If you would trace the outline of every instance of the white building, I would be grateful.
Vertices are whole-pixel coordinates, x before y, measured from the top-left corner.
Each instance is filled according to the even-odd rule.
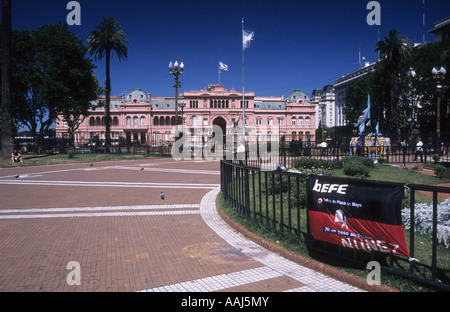
[[[336,124],[336,119],[335,114],[336,110],[335,105],[335,90],[333,85],[327,85],[321,89],[317,89],[313,90],[311,98],[311,103],[315,105],[316,120],[315,124],[317,129],[321,127],[322,125],[326,127],[334,127]]]
[[[345,118],[343,110],[345,106],[346,89],[350,87],[356,83],[360,79],[370,72],[373,71],[376,63],[365,63],[364,67],[350,74],[344,76],[336,80],[334,84],[335,94],[335,126],[345,126],[346,124]]]

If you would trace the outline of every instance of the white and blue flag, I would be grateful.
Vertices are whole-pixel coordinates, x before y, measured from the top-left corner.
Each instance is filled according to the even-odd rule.
[[[362,115],[358,118],[358,121],[355,125],[355,127],[357,127],[364,123],[365,124],[368,119],[371,119],[370,111],[371,107],[370,100],[370,94],[368,97],[368,107],[364,110]]]
[[[228,70],[228,65],[225,64],[219,61],[219,70],[229,71]]]
[[[359,135],[363,135],[365,132],[365,122],[364,122],[360,124],[359,127]]]
[[[249,32],[245,30],[243,30],[243,50],[244,50],[250,47],[250,44],[254,37],[254,32]]]

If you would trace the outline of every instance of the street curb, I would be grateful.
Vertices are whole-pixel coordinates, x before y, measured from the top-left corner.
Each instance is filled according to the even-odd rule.
[[[282,247],[277,245],[262,238],[251,232],[241,225],[230,219],[219,207],[217,197],[216,200],[216,208],[221,218],[228,224],[236,230],[251,240],[268,250],[274,252],[287,259],[296,263],[345,283],[370,292],[399,292],[399,290],[383,285],[369,285],[366,280],[349,273],[343,272],[332,267],[323,264],[317,261],[310,259],[304,257],[287,250]]]

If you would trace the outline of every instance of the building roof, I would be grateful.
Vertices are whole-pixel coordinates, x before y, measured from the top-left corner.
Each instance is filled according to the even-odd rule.
[[[290,103],[294,103],[301,99],[305,102],[308,103],[310,103],[310,98],[304,93],[299,90],[294,90],[291,94],[287,95],[289,96],[287,97]]]
[[[284,101],[262,101],[254,100],[255,110],[285,110],[286,108],[286,102]]]
[[[334,86],[334,87],[343,85],[360,78],[370,72],[374,70],[376,63],[374,62],[375,63],[368,64],[368,63],[362,68],[350,74],[346,75],[343,76],[335,81]]]
[[[132,99],[137,99],[142,102],[147,102],[148,100],[148,96],[140,89],[136,89],[130,93],[126,95],[125,100],[125,102],[131,102],[134,100]]]
[[[450,16],[445,18],[441,20],[440,20],[435,23],[435,28],[432,29],[428,32],[432,33],[435,33],[441,30],[446,27],[450,27]]]

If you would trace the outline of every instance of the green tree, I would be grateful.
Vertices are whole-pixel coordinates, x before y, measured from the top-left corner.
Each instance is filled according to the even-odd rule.
[[[1,131],[1,155],[7,157],[11,154],[14,147],[14,137],[15,129],[12,117],[11,79],[11,39],[12,35],[11,12],[11,0],[2,0],[2,28],[1,32],[2,36],[1,45],[2,52],[1,57],[2,64],[1,77],[1,110],[2,114]]]
[[[113,54],[115,53],[120,61],[128,58],[128,50],[127,46],[128,41],[123,30],[116,19],[112,17],[108,18],[104,18],[98,26],[95,26],[96,30],[94,30],[87,36],[88,47],[90,54],[95,56],[95,60],[99,60],[105,58],[106,66],[106,73],[105,92],[106,96],[105,103],[105,141],[106,149],[108,152],[111,143],[110,130],[110,102],[111,90],[110,67],[110,61]]]
[[[48,24],[31,31],[27,30],[14,30],[12,41],[12,95],[14,120],[30,130],[31,135],[36,138],[37,145],[41,146],[45,135],[49,133],[59,115],[68,120],[73,116],[86,115],[91,101],[97,99],[99,88],[98,82],[92,71],[95,67],[87,56],[87,49],[73,32],[68,30],[67,25]]]
[[[368,94],[372,95],[371,94],[371,85],[373,81],[373,73],[369,73],[359,80],[353,85],[346,90],[345,99],[346,105],[343,110],[346,120],[349,125],[354,125],[367,107]],[[373,108],[373,105],[370,106]]]
[[[409,62],[411,65],[410,71],[415,75],[409,75],[410,83],[409,89],[411,94],[410,100],[418,103],[420,108],[417,109],[417,119],[413,127],[418,129],[423,133],[432,133],[436,132],[436,128],[437,98],[439,95],[437,91],[437,85],[432,75],[431,71],[433,67],[439,68],[443,65],[448,71],[450,68],[450,40],[446,40],[442,42],[431,42],[413,49]],[[441,131],[449,131],[450,127],[449,122],[448,110],[450,93],[448,86],[450,81],[450,75],[447,74],[445,80],[441,81],[442,86],[443,85],[441,97]]]
[[[405,35],[399,35],[398,29],[394,29],[389,32],[389,37],[385,37],[384,40],[378,42],[375,50],[380,53],[380,57],[382,61],[385,75],[389,82],[388,89],[389,87],[389,95],[388,99],[389,103],[389,108],[387,117],[390,121],[390,125],[389,133],[394,140],[398,138],[399,119],[398,115],[399,81],[400,68],[405,59],[410,56],[412,42]]]
[[[374,67],[374,71],[369,73],[346,90],[346,105],[344,109],[344,113],[349,124],[354,124],[366,107],[367,99],[367,94],[370,94],[371,102],[371,123],[372,129],[368,128],[368,131],[373,131],[374,126],[379,123],[381,132],[386,135],[396,134],[400,130],[402,138],[409,138],[413,130],[417,129],[422,134],[434,133],[436,130],[437,94],[436,82],[433,78],[431,71],[432,67],[441,67],[450,68],[450,39],[442,42],[432,42],[412,48],[409,54],[403,58],[398,67],[397,82],[397,94],[396,115],[398,124],[392,129],[391,107],[390,103],[391,85],[390,64],[385,61],[378,62]],[[450,88],[446,87],[450,84],[450,74],[442,81],[441,108],[441,129],[443,133],[450,128],[449,104]]]
[[[67,105],[63,106],[59,111],[59,115],[62,117],[62,121],[67,125],[67,130],[72,143],[74,141],[74,134],[81,124],[89,115],[89,110],[92,110],[96,108],[93,104],[92,100],[102,93],[102,89],[98,83],[97,77],[92,73],[92,77],[87,76],[89,69],[84,69],[87,71],[79,70],[74,74],[79,76],[77,80],[74,80],[76,84],[76,92],[80,93],[76,94],[67,99]],[[90,94],[90,97],[82,96],[83,94],[86,95]]]

